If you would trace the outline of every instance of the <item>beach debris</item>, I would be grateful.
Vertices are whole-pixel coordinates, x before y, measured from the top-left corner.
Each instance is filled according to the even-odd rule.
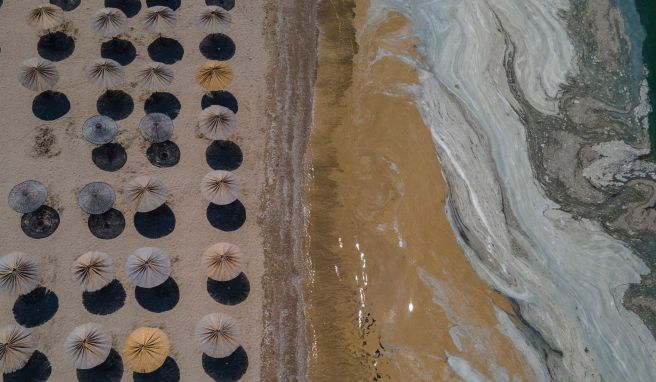
[[[147,90],[154,91],[162,90],[170,85],[174,78],[173,71],[169,65],[157,62],[152,62],[145,65],[144,68],[137,73],[137,81],[141,87]]]
[[[207,138],[213,140],[226,140],[232,136],[237,130],[237,121],[235,113],[227,107],[216,105],[212,105],[202,110],[199,116],[198,122],[201,133]]]
[[[234,77],[233,71],[229,65],[219,61],[211,60],[197,67],[195,75],[198,85],[205,90],[210,91],[217,91],[226,89],[230,84]]]
[[[152,33],[162,34],[170,29],[172,29],[176,26],[177,17],[175,13],[171,8],[164,6],[154,6],[146,9],[141,20],[145,28]]]
[[[28,180],[15,185],[10,192],[8,198],[8,203],[11,208],[17,212],[22,214],[33,212],[43,205],[47,198],[48,194],[46,187],[41,182],[34,180]]]
[[[86,74],[88,81],[94,85],[102,89],[106,89],[114,87],[120,84],[124,81],[124,68],[116,61],[109,59],[102,58],[91,61],[87,67]]]
[[[201,182],[201,192],[205,199],[213,204],[222,205],[226,205],[232,203],[239,197],[240,187],[240,182],[238,177],[231,172],[220,170],[215,170],[205,175]]]
[[[21,85],[30,90],[39,92],[52,89],[59,79],[59,73],[53,62],[42,58],[37,57],[26,60],[21,65],[19,73],[19,81]]]
[[[64,353],[69,362],[77,369],[90,369],[103,363],[107,359],[112,347],[112,337],[110,332],[102,325],[95,323],[88,323],[77,327],[71,332],[65,341],[64,346]]]
[[[25,327],[15,324],[10,324],[0,329],[0,372],[6,374],[14,372],[24,367],[31,357],[35,350],[31,336],[31,331]]]
[[[216,281],[227,281],[232,280],[238,276],[243,270],[245,266],[245,261],[243,253],[239,247],[233,244],[225,242],[221,242],[208,247],[203,254],[202,264],[207,268],[207,276]]]
[[[115,37],[121,34],[127,26],[128,20],[124,12],[119,9],[109,7],[98,10],[92,17],[92,26],[95,31],[105,37]]]
[[[37,288],[39,282],[40,266],[29,256],[20,252],[12,252],[0,258],[0,289],[9,293],[21,295],[28,294]]]
[[[115,201],[115,193],[111,185],[104,182],[92,182],[83,187],[79,194],[78,203],[82,210],[90,214],[101,214],[106,212],[112,208]]]
[[[217,313],[213,313],[205,316],[199,320],[194,333],[202,352],[211,357],[216,358],[224,358],[230,355],[240,346],[241,338],[241,332],[237,320],[227,314]]]
[[[116,122],[112,118],[101,115],[95,115],[86,120],[83,125],[83,135],[88,142],[99,145],[111,142],[116,136],[118,132],[118,127]]]
[[[154,143],[158,143],[166,141],[170,139],[173,133],[173,123],[170,117],[162,113],[148,113],[140,120],[139,129],[143,137],[148,141]]]
[[[128,204],[135,205],[138,212],[149,212],[155,210],[166,202],[168,195],[167,188],[161,180],[153,176],[139,176],[132,179],[125,185],[124,190],[125,198]]]
[[[63,21],[63,12],[61,8],[51,5],[43,5],[35,8],[30,11],[27,18],[27,21],[29,25],[40,30],[45,30],[54,28],[60,25]]]
[[[155,371],[163,365],[170,351],[170,344],[167,336],[160,328],[144,327],[140,327],[132,332],[128,337],[124,345],[122,357],[126,365],[135,372],[140,373],[149,373]]]
[[[115,279],[114,266],[113,261],[110,255],[106,253],[97,251],[90,251],[78,257],[73,263],[71,269],[73,281],[81,287],[84,291],[93,292],[102,289]]]
[[[202,8],[196,18],[196,25],[205,32],[211,34],[224,32],[231,26],[231,16],[228,11],[218,6],[207,6]]]
[[[130,281],[139,287],[146,288],[152,288],[162,284],[170,277],[171,271],[171,264],[169,255],[161,249],[152,247],[144,247],[136,250],[133,254],[128,257],[125,267],[125,272]]]

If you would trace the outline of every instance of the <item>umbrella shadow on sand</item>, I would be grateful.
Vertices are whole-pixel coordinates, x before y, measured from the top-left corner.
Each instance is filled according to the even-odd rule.
[[[98,99],[96,105],[98,113],[101,115],[107,116],[117,121],[127,118],[134,110],[134,101],[130,95],[120,90],[108,90]]]
[[[219,33],[207,35],[200,43],[199,48],[202,55],[207,59],[223,61],[231,59],[234,55],[236,50],[236,46],[233,40],[225,34]]]
[[[243,154],[239,146],[234,142],[226,140],[215,140],[206,148],[206,160],[209,166],[214,170],[232,171],[240,167],[243,161]]]
[[[117,280],[113,280],[111,283],[97,291],[91,292],[83,292],[82,298],[85,309],[93,314],[100,315],[106,315],[114,313],[124,306],[126,298],[126,292],[121,283]]]
[[[235,113],[239,112],[238,111],[238,102],[234,95],[227,91],[213,91],[204,95],[201,100],[201,108],[204,109],[210,106],[215,105],[223,106],[229,109]]]
[[[140,306],[149,311],[157,313],[161,313],[173,309],[179,301],[180,297],[180,293],[178,285],[173,278],[169,277],[166,281],[158,286],[151,288],[136,287],[135,292],[135,297]]]
[[[177,97],[170,93],[166,92],[156,92],[151,94],[144,104],[144,109],[145,113],[161,113],[166,115],[173,120],[177,117],[181,109],[181,104]]]
[[[250,292],[250,282],[246,276],[242,271],[235,279],[227,281],[218,281],[208,278],[207,281],[207,291],[212,298],[219,303],[225,305],[235,305],[244,301],[248,296]]]
[[[217,382],[228,382],[237,381],[243,377],[248,368],[248,357],[246,351],[241,346],[229,356],[224,358],[212,358],[203,353],[202,360],[204,372]]]
[[[107,359],[101,364],[93,368],[84,370],[80,369],[76,370],[78,382],[120,382],[124,371],[124,368],[122,359],[118,352],[113,349],[111,349]]]
[[[111,209],[103,214],[93,214],[89,216],[88,223],[88,227],[91,233],[97,238],[107,240],[116,238],[122,233],[125,227],[125,220],[123,214],[119,211],[115,209]]]
[[[163,237],[171,233],[175,229],[176,221],[174,212],[165,203],[163,205],[150,212],[137,212],[134,216],[134,225],[137,231],[143,236],[151,239],[155,239]]]
[[[75,51],[75,42],[73,38],[62,32],[52,32],[41,36],[37,44],[37,51],[40,56],[51,61],[60,61],[69,57]]]
[[[243,225],[246,219],[246,211],[244,206],[238,199],[228,205],[219,205],[211,203],[207,208],[206,215],[208,220],[212,226],[220,230],[228,232],[237,230]]]
[[[159,6],[165,6],[170,8],[174,10],[176,10],[180,7],[181,3],[181,0],[146,0],[146,3],[148,7]]]
[[[59,307],[59,301],[57,295],[53,292],[48,290],[44,287],[39,287],[29,293],[18,297],[13,307],[13,314],[17,323],[28,328],[39,326],[50,320],[56,313]]]
[[[71,107],[70,102],[64,93],[53,91],[45,91],[36,96],[33,100],[32,109],[33,114],[38,118],[45,121],[52,121],[62,117],[68,113]]]
[[[173,64],[181,60],[184,55],[184,48],[177,40],[164,37],[159,37],[150,44],[147,49],[150,58],[154,61],[163,63],[169,65]]]
[[[97,147],[92,150],[92,160],[97,167],[104,171],[112,172],[120,170],[124,166],[127,161],[127,152],[120,144],[114,143],[108,143]]]
[[[130,41],[114,38],[101,44],[101,57],[104,58],[113,60],[124,66],[130,64],[136,57],[136,48]]]
[[[146,155],[150,163],[155,166],[165,168],[175,166],[180,160],[181,153],[177,144],[171,141],[163,141],[165,142],[153,143],[147,150]]]
[[[35,351],[30,358],[26,365],[22,368],[12,373],[4,374],[3,379],[4,382],[44,382],[48,380],[52,371],[51,365],[47,357],[42,353],[38,351]]]
[[[206,5],[210,6],[211,5],[215,6],[219,6],[229,11],[230,10],[234,8],[235,4],[235,0],[205,0]]]
[[[82,0],[50,0],[50,3],[59,7],[64,11],[66,12],[71,11],[75,9],[80,5],[81,1]]]
[[[60,222],[60,218],[58,212],[49,206],[44,205],[32,212],[24,214],[21,218],[21,228],[26,235],[34,239],[41,239],[52,235],[57,229]]]
[[[105,0],[104,3],[105,7],[115,8],[119,9],[125,13],[128,18],[131,18],[138,14],[142,7],[141,0]]]
[[[139,373],[133,372],[133,378],[134,382],[180,382],[180,370],[177,364],[173,358],[167,357],[164,363],[161,367],[154,371],[150,373]]]

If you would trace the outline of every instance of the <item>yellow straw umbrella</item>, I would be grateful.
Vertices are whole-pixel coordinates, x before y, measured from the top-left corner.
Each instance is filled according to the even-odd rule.
[[[230,243],[222,242],[213,245],[206,249],[203,255],[202,264],[207,267],[207,276],[212,279],[218,281],[228,281],[237,277],[243,270],[245,266],[245,262],[243,252],[235,245]]]
[[[138,373],[149,373],[155,371],[163,365],[170,351],[170,344],[167,336],[161,329],[149,327],[141,327],[132,332],[126,340],[123,350],[122,357],[127,366],[132,370]]]
[[[208,91],[216,91],[226,89],[232,81],[234,77],[233,71],[229,65],[219,61],[209,61],[197,67],[195,77],[199,86]]]

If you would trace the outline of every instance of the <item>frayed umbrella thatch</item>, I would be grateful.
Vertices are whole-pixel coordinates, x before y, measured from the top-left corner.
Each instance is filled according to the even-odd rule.
[[[105,37],[115,37],[121,34],[126,28],[128,20],[124,12],[116,8],[104,8],[97,11],[92,18],[92,26],[95,31]]]
[[[19,80],[22,86],[30,90],[39,92],[52,89],[59,79],[59,74],[53,62],[42,58],[31,58],[22,63],[19,74]]]
[[[142,23],[147,30],[153,33],[161,34],[175,27],[177,19],[175,12],[171,8],[164,6],[154,6],[146,9],[142,18]]]
[[[239,178],[230,171],[216,170],[205,175],[201,182],[201,192],[207,201],[219,205],[226,205],[232,203],[239,197],[240,183]]]
[[[170,139],[173,133],[173,123],[170,117],[165,114],[159,113],[148,113],[140,120],[139,129],[143,137],[148,141],[154,143],[158,143],[166,141]]]
[[[89,118],[83,123],[83,135],[88,142],[99,145],[109,143],[114,139],[118,132],[118,127],[115,121],[109,117],[101,115],[97,115]]]
[[[231,15],[223,8],[216,6],[205,6],[199,13],[196,18],[196,23],[199,28],[205,32],[213,34],[223,32],[229,28],[231,23]]]
[[[152,176],[139,176],[129,181],[124,188],[124,194],[128,204],[135,205],[138,212],[149,212],[156,209],[166,202],[168,195],[167,188],[161,180]]]
[[[233,79],[234,75],[230,66],[220,61],[209,61],[197,67],[195,75],[198,85],[205,90],[212,91],[224,90],[229,86]]]
[[[28,362],[35,350],[31,337],[30,330],[22,326],[15,324],[11,324],[0,328],[0,373],[4,374],[8,374],[23,368]]]
[[[228,281],[237,277],[243,270],[245,266],[245,262],[243,252],[235,245],[230,243],[222,242],[213,245],[206,249],[203,255],[202,263],[207,269],[207,276],[211,279],[218,281]]]
[[[46,200],[48,195],[46,187],[42,183],[35,180],[28,180],[14,186],[11,190],[8,197],[8,203],[11,208],[17,212],[24,214],[34,212],[42,206]]]
[[[73,263],[71,269],[73,281],[81,287],[84,291],[89,292],[97,291],[105,287],[115,279],[113,260],[109,254],[97,251],[90,251],[78,257]]]
[[[27,18],[28,24],[33,27],[42,30],[50,29],[59,26],[63,21],[63,11],[58,7],[50,5],[43,5],[35,8],[30,11]]]
[[[224,358],[230,355],[240,346],[241,338],[241,332],[237,320],[227,314],[215,313],[204,316],[198,323],[195,329],[195,337],[203,353],[214,358]]]
[[[130,281],[136,285],[143,288],[152,288],[162,284],[170,277],[171,271],[171,264],[169,255],[159,248],[149,247],[144,247],[136,250],[132,255],[128,257],[125,267],[126,274]]]
[[[137,73],[137,81],[144,89],[152,91],[162,90],[171,84],[174,78],[173,71],[170,66],[157,62],[152,62],[147,64],[144,68]]]
[[[217,105],[212,105],[202,110],[199,116],[199,120],[198,122],[201,133],[207,138],[213,140],[225,140],[231,137],[237,129],[237,121],[235,113],[226,107]]]
[[[117,61],[102,58],[94,60],[87,65],[86,73],[88,81],[94,85],[102,89],[106,89],[114,87],[120,84],[124,81],[124,69]]]
[[[148,327],[141,327],[132,332],[126,340],[122,353],[123,360],[130,369],[138,373],[149,373],[155,371],[163,365],[170,351],[170,344],[167,336],[161,329]]]
[[[38,286],[40,270],[40,266],[30,257],[24,253],[14,252],[0,258],[0,289],[9,293],[22,295],[27,294],[32,291]]]
[[[90,369],[103,363],[107,358],[111,350],[112,344],[112,340],[111,333],[102,325],[95,323],[88,323],[77,327],[69,334],[64,344],[64,353],[69,362],[77,369]]]
[[[101,214],[106,212],[111,209],[115,201],[115,193],[111,185],[103,182],[92,182],[83,187],[79,194],[78,201],[80,208],[84,211],[90,214]]]

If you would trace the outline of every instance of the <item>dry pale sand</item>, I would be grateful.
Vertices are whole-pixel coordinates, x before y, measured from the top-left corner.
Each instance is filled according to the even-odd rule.
[[[176,78],[169,90],[183,103],[172,140],[179,145],[182,155],[180,163],[173,168],[156,168],[147,161],[145,154],[147,146],[138,133],[137,124],[143,114],[143,102],[148,93],[131,84],[136,70],[149,60],[145,48],[155,37],[142,31],[137,16],[131,19],[129,29],[125,35],[137,48],[138,58],[127,67],[127,84],[119,88],[134,97],[135,109],[129,118],[119,121],[120,135],[117,140],[128,148],[128,162],[124,168],[114,173],[104,172],[95,167],[91,160],[92,146],[81,137],[81,125],[86,118],[96,114],[96,100],[102,92],[87,84],[82,73],[87,62],[100,56],[101,37],[91,30],[89,20],[94,11],[104,6],[101,0],[85,0],[78,8],[65,14],[69,30],[75,38],[76,48],[72,56],[56,64],[62,78],[55,89],[66,93],[71,103],[71,112],[56,121],[44,122],[35,118],[31,111],[32,100],[35,94],[21,87],[17,80],[19,65],[25,59],[37,56],[38,35],[25,23],[25,15],[36,2],[5,1],[0,10],[0,99],[2,135],[0,195],[7,195],[13,185],[27,179],[38,179],[46,185],[50,194],[48,203],[59,211],[62,223],[53,236],[39,240],[30,239],[20,230],[20,216],[4,203],[0,203],[0,254],[21,250],[36,257],[43,266],[42,284],[54,292],[59,300],[59,310],[50,321],[33,329],[38,349],[46,355],[52,364],[51,381],[75,381],[75,372],[62,357],[62,342],[74,327],[90,321],[104,324],[113,331],[115,349],[120,350],[127,334],[133,329],[141,325],[161,326],[169,336],[172,344],[171,356],[178,363],[182,381],[199,381],[210,380],[201,367],[201,354],[192,337],[192,331],[198,319],[210,312],[225,312],[240,320],[244,334],[243,346],[248,353],[250,365],[243,380],[260,380],[260,348],[263,324],[262,319],[263,234],[257,218],[265,181],[265,143],[268,128],[266,79],[269,69],[269,56],[264,37],[265,13],[264,0],[237,1],[237,6],[231,12],[234,22],[229,34],[237,45],[236,55],[230,61],[236,72],[235,80],[229,89],[239,101],[239,131],[234,139],[244,152],[244,163],[236,172],[242,182],[242,200],[249,214],[245,225],[235,232],[225,233],[212,228],[205,218],[206,203],[200,195],[199,181],[209,169],[204,156],[209,141],[199,137],[195,126],[203,92],[194,84],[194,67],[205,60],[198,51],[198,44],[204,35],[193,24],[194,17],[203,1],[184,1],[178,12],[178,28],[171,36],[184,46],[184,58],[173,66]],[[163,313],[151,313],[140,306],[134,298],[134,287],[127,281],[122,269],[128,255],[142,246],[157,246],[168,252],[174,260],[172,276],[179,286],[181,299],[174,309]],[[113,255],[117,268],[117,277],[127,292],[126,304],[114,314],[103,316],[89,314],[82,305],[82,292],[71,283],[70,266],[73,259],[89,250],[105,251]],[[137,233],[132,223],[133,212],[126,206],[120,191],[127,180],[140,174],[155,175],[161,178],[170,189],[169,204],[175,213],[177,221],[174,233],[157,240],[146,239]],[[208,246],[219,241],[228,241],[242,247],[249,259],[246,271],[251,287],[250,296],[237,306],[220,306],[207,293],[204,272],[200,264],[201,253]],[[90,181],[104,181],[112,184],[118,193],[116,207],[126,215],[126,229],[118,238],[105,241],[93,237],[87,227],[87,216],[77,207],[77,191]],[[12,307],[15,297],[4,295],[0,298],[0,325],[13,323]],[[35,155],[35,140],[44,130],[50,131],[54,140],[48,155]],[[125,369],[123,381],[132,380],[132,372]]]

